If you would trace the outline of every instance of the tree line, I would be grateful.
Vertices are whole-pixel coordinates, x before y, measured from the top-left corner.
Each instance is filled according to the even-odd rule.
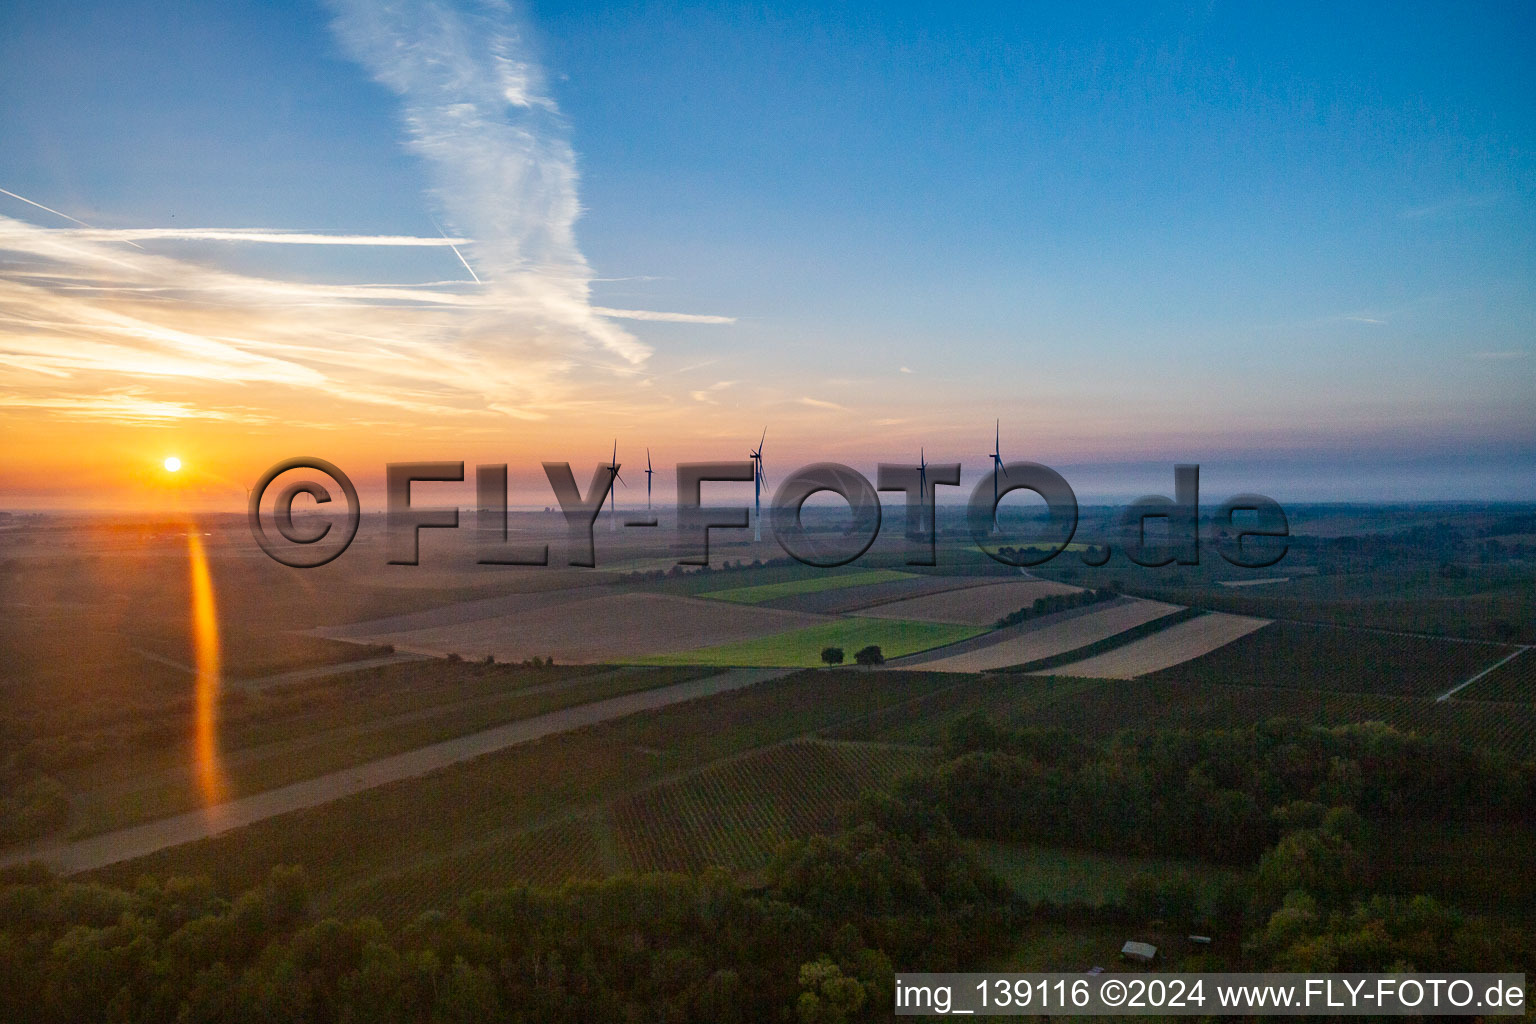
[[[1086,589],[1073,592],[1045,595],[1035,599],[1031,605],[1020,608],[998,619],[993,627],[999,629],[1019,624],[1034,618],[1059,612],[1115,599],[1121,595],[1118,591],[1109,587],[1095,589]]]

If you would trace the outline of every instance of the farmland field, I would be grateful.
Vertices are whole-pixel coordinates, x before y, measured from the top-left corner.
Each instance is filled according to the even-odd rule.
[[[871,617],[988,626],[1018,609],[1032,605],[1036,599],[1052,595],[1078,593],[1081,588],[1044,580],[1015,580],[921,596],[876,606],[856,613]]]
[[[971,587],[990,585],[996,581],[983,576],[947,576],[910,574],[901,579],[856,587],[797,594],[768,601],[766,606],[819,614],[844,614],[929,594],[954,592]]]
[[[612,844],[611,824],[601,809],[505,836],[446,855],[424,857],[404,870],[337,889],[324,898],[325,912],[340,915],[372,915],[391,922],[407,921],[425,911],[450,907],[461,898],[479,890],[519,883],[554,888],[568,881],[601,878],[628,868]]]
[[[571,880],[626,872],[694,871],[717,866],[739,874],[764,867],[782,842],[833,829],[839,810],[865,789],[883,789],[928,761],[929,751],[891,746],[799,741],[771,746],[654,784],[631,794],[574,811],[567,819],[475,845],[449,856],[435,858],[338,894],[336,909],[404,920],[477,890],[524,882],[549,886]]]
[[[842,671],[799,673],[736,691],[545,738],[454,765],[429,775],[363,791],[322,806],[260,821],[241,829],[92,872],[93,877],[130,883],[142,873],[210,875],[218,884],[239,888],[261,880],[274,864],[304,864],[321,903],[380,884],[424,863],[436,863],[567,819],[573,808],[589,807],[724,758],[846,723],[950,685],[951,677],[910,673]],[[461,892],[444,888],[439,906],[451,905]]]
[[[979,641],[972,647],[946,656],[940,652],[930,660],[919,660],[899,666],[923,671],[980,672],[1020,665],[1067,653],[1114,636],[1125,631],[1181,611],[1179,606],[1138,599],[1078,609],[1031,621],[990,634],[986,641],[996,638],[996,642]]]
[[[1528,648],[1454,696],[1456,700],[1492,701],[1527,703],[1536,702],[1536,655]]]
[[[1536,861],[1536,832],[1519,824],[1492,822],[1442,822],[1426,821],[1409,828],[1382,829],[1374,839],[1371,859],[1378,875],[1400,892],[1424,892],[1471,912],[1520,919],[1536,911],[1536,872],[1530,868]]]
[[[1437,696],[1510,652],[1513,648],[1489,643],[1458,641],[1377,631],[1279,621],[1206,655],[1166,669],[1150,678],[1216,684],[1287,687],[1415,696]]]
[[[296,730],[291,719],[233,735],[245,744],[229,748],[221,760],[231,799],[246,796],[534,716],[710,675],[711,669],[630,668],[581,674],[567,670],[568,678],[465,698],[355,721],[355,705],[326,702],[327,715],[311,715],[302,730]],[[79,789],[73,801],[71,837],[76,839],[198,807],[201,799],[191,751],[177,747],[162,757],[95,765],[90,773],[80,772],[66,777]],[[539,673],[493,667],[489,679],[538,677]],[[461,668],[461,677],[488,667],[437,663],[432,667]]]
[[[1465,580],[1442,578],[1436,567],[1376,566],[1369,571],[1294,577],[1287,583],[1271,587],[1244,588],[1179,586],[1157,581],[1156,570],[1114,574],[1128,593],[1234,613],[1283,620],[1324,622],[1344,627],[1366,627],[1478,639],[1536,643],[1536,583],[1529,568],[1501,568]]]
[[[1165,877],[1182,872],[1193,881],[1197,899],[1204,912],[1214,911],[1223,888],[1241,877],[1237,870],[1196,861],[1159,857],[1139,857],[1054,848],[1032,844],[978,840],[971,840],[966,843],[978,860],[1009,884],[1017,894],[1032,903],[1077,904],[1096,907],[1117,904],[1123,900],[1127,883],[1139,873]]]
[[[978,713],[997,719],[1017,718],[1026,710],[1060,700],[1072,700],[1078,694],[1103,686],[1099,681],[1018,674],[958,675],[948,676],[951,685],[916,698],[906,703],[893,705],[827,731],[825,735],[837,739],[936,746],[941,745],[951,725],[959,719]]]
[[[743,872],[763,867],[785,839],[829,831],[836,827],[837,811],[866,789],[882,789],[931,760],[931,751],[908,747],[803,741],[767,748],[621,799],[612,808],[615,833],[634,871],[696,871],[713,865]]]
[[[1327,727],[1378,720],[1402,730],[1498,750],[1522,758],[1536,756],[1536,718],[1511,705],[1480,702],[1268,687],[1214,686],[1203,683],[1157,681],[1153,676],[1122,682],[1046,676],[998,674],[986,676],[948,676],[952,684],[827,730],[825,736],[851,740],[938,745],[954,721],[976,712],[1015,727],[1060,728],[1089,739],[1103,739],[1123,730],[1187,729],[1192,730],[1239,728],[1277,718],[1290,718]]]
[[[756,604],[792,596],[899,581],[911,578],[909,574],[892,570],[873,570],[839,575],[824,574],[803,579],[710,591],[695,596],[745,604]]]
[[[637,664],[656,665],[768,666],[813,667],[821,664],[820,652],[827,646],[842,647],[848,664],[852,662],[855,652],[868,645],[879,646],[885,658],[889,659],[954,643],[982,632],[978,627],[948,624],[877,619],[843,619],[747,641],[637,659]]]
[[[1017,944],[998,960],[992,969],[1012,971],[1085,971],[1091,966],[1099,966],[1112,973],[1127,969],[1120,959],[1119,950],[1125,939],[1124,924],[1072,923],[1045,921],[1023,931]]]
[[[653,593],[615,593],[525,609],[514,614],[398,631],[379,632],[358,630],[354,633],[374,643],[390,643],[399,649],[436,654],[455,653],[474,660],[490,654],[501,660],[519,661],[535,657],[553,657],[560,663],[624,662],[652,654],[744,641],[826,621],[820,617],[787,611]]]
[[[356,642],[371,636],[400,635],[475,622],[500,619],[623,592],[617,585],[599,584],[547,592],[537,591],[485,597],[344,624],[318,627],[313,632],[318,636]]]
[[[1212,652],[1269,624],[1264,620],[1213,612],[1182,621],[1118,648],[1082,660],[1050,669],[1049,674],[1088,678],[1129,679],[1159,671]]]
[[[1324,726],[1380,721],[1404,731],[1502,751],[1518,758],[1536,757],[1536,719],[1527,714],[1510,714],[1511,705],[1469,701],[1447,701],[1390,695],[1274,687],[1214,686],[1203,683],[1159,681],[1147,676],[1137,680],[1101,682],[1057,701],[1021,699],[1017,707],[996,706],[997,717],[1017,725],[1064,729],[1088,738],[1104,738],[1121,730],[1186,729],[1192,730],[1238,728],[1277,718],[1289,718]]]

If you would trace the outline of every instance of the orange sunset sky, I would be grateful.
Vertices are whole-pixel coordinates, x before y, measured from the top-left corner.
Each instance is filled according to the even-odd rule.
[[[0,50],[0,508],[237,509],[264,468],[295,455],[329,458],[375,495],[387,461],[509,462],[515,504],[548,503],[539,461],[605,462],[616,439],[627,478],[652,451],[658,495],[670,495],[674,462],[744,457],[766,426],[769,482],[808,462],[957,461],[966,466],[960,498],[985,470],[997,419],[1004,456],[1061,468],[1087,501],[1170,489],[1173,462],[1200,462],[1211,494],[1256,490],[1286,500],[1536,498],[1536,381],[1529,344],[1536,322],[1536,126],[1531,63],[1507,12],[1441,13],[1404,25],[1238,8],[1092,18],[1043,9],[937,13],[876,6],[796,13],[595,11],[575,5],[395,8],[340,0],[166,11],[133,3],[13,10]]]

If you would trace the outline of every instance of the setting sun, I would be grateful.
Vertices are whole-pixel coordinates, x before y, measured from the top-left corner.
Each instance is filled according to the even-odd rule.
[[[166,471],[174,473],[180,470],[182,465],[181,461],[178,457],[170,456],[165,459],[163,464]]]

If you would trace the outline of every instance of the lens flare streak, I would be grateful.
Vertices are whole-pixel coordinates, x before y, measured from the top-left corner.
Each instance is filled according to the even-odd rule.
[[[220,646],[215,595],[201,538],[195,530],[188,530],[188,543],[190,570],[191,610],[196,665],[194,750],[197,781],[204,805],[210,807],[225,801],[227,790],[219,751],[218,734],[218,715],[221,686]]]

